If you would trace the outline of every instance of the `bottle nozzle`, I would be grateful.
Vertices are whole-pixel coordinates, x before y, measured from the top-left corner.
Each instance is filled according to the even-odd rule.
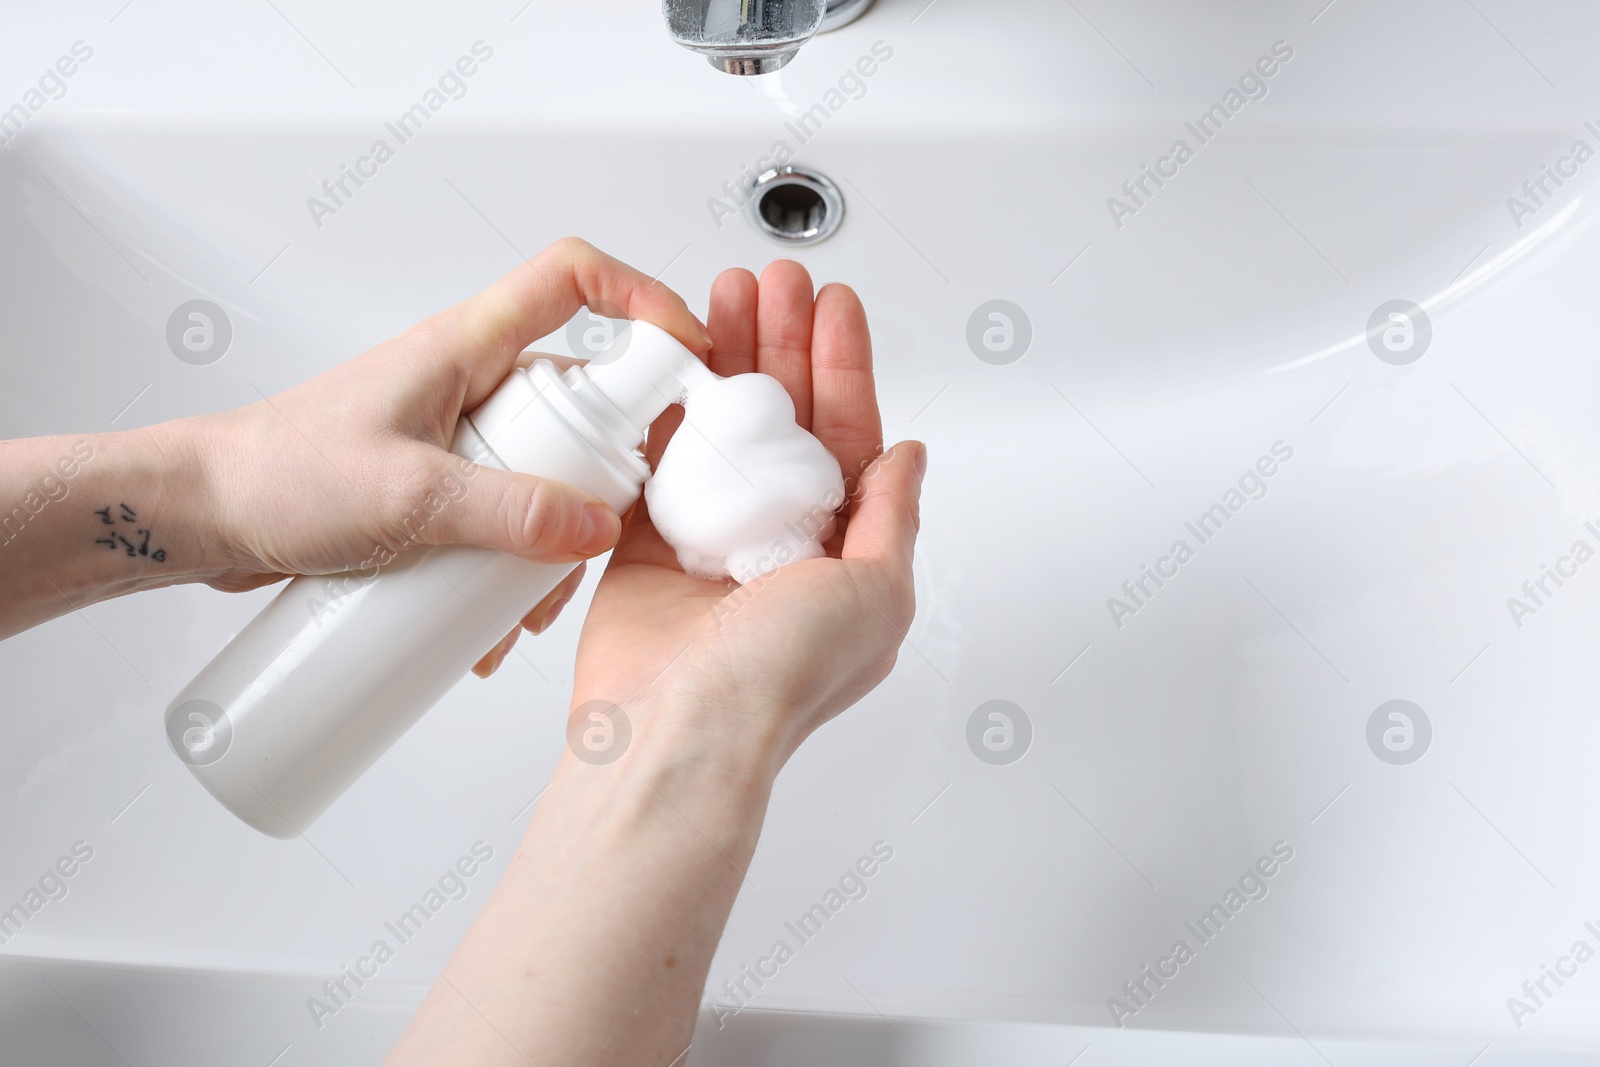
[[[643,432],[669,405],[682,401],[688,390],[717,378],[694,354],[665,331],[647,322],[633,321],[630,327],[631,334],[625,352],[613,362],[585,370],[597,390],[634,426]]]

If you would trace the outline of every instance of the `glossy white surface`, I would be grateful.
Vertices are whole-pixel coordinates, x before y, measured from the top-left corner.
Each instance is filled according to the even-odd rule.
[[[373,1062],[396,1038],[425,991],[422,985],[385,983],[364,990],[361,1014],[342,1015],[312,1041],[293,1042],[274,1019],[298,1010],[312,976],[113,967],[0,956],[0,1024],[9,1040],[5,1052],[26,1063],[69,1062],[76,1067],[126,1067],[126,1063],[158,1063],[166,1067],[207,1067],[218,1062],[311,1062],[331,1064]],[[1117,1067],[1180,1063],[1203,1067],[1317,1067],[1330,1061],[1343,1067],[1458,1067],[1483,1049],[1463,1042],[1380,1043],[1336,1038],[1309,1043],[1298,1036],[1215,1034],[1016,1023],[982,1023],[752,1011],[721,1031],[711,1013],[702,1016],[688,1059],[701,1067],[914,1067],[929,1064],[1004,1064],[1008,1067],[1055,1067],[1072,1062]],[[1477,1060],[1540,1067],[1586,1067],[1595,1061],[1590,1053],[1524,1050],[1512,1057],[1494,1048]]]
[[[711,974],[709,997],[741,975],[878,840],[896,855],[738,1018],[689,1062],[922,1062],[874,1022],[882,1015],[983,1021],[906,1030],[933,1063],[984,1062],[1118,1062],[1420,1062],[1496,1064],[1590,1061],[1600,1049],[1600,961],[1586,964],[1517,1028],[1505,1003],[1600,921],[1598,570],[1584,565],[1518,628],[1506,603],[1600,521],[1594,165],[1517,226],[1505,203],[1600,119],[1600,12],[1579,3],[1152,3],[881,0],[858,24],[809,44],[776,84],[739,83],[672,45],[649,3],[316,6],[114,2],[4,13],[1,107],[82,38],[95,55],[0,154],[0,318],[6,332],[0,435],[97,431],[245,403],[309,376],[471,291],[570,231],[654,272],[700,307],[717,270],[768,261],[775,247],[707,203],[783,139],[842,188],[849,213],[838,235],[799,254],[818,279],[856,284],[873,318],[887,433],[930,442],[916,625],[891,681],[803,749],[780,781],[763,842]],[[559,750],[577,611],[486,682],[464,681],[300,842],[263,839],[216,807],[165,748],[164,703],[269,598],[179,588],[103,604],[0,644],[7,743],[0,747],[0,907],[16,900],[79,839],[96,854],[2,951],[12,1011],[61,1063],[93,1045],[90,1029],[46,1026],[47,977],[136,1062],[196,1062],[217,1046],[289,1064],[375,1062],[410,1001],[377,988],[317,1030],[303,1002],[480,840],[495,857],[381,973],[383,983],[423,987],[483,900]],[[1105,1006],[1280,839],[1295,858],[1119,1032]],[[436,116],[318,229],[305,203],[480,39],[495,53]],[[1105,205],[1280,39],[1295,57],[1119,229]],[[1281,440],[1294,456],[1119,629],[1106,605]],[[226,307],[235,338],[220,362],[191,367],[166,348],[168,315],[198,296]],[[1432,746],[1418,763],[1392,767],[1368,750],[1368,717],[1392,699],[1415,701],[1432,721]],[[998,297],[1026,309],[1032,348],[1008,367],[980,361],[965,338],[973,310]],[[1011,766],[985,764],[967,746],[968,717],[997,698],[1026,709],[1032,748]],[[1376,359],[1362,331],[1391,299],[1425,306],[1432,347],[1408,367]],[[237,999],[156,995],[118,966],[245,972]],[[803,146],[788,127],[881,40],[893,51]],[[781,1033],[755,1009],[809,1011]],[[188,1039],[195,1002],[217,1030]]]

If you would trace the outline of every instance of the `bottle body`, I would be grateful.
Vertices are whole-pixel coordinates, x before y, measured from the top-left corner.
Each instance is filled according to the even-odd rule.
[[[577,565],[537,563],[478,546],[413,547],[374,574],[296,577],[169,705],[166,730],[173,749],[212,794],[242,820],[269,835],[286,839],[302,832]],[[578,369],[561,376],[543,362],[509,377],[484,405],[461,421],[452,450],[470,460],[562,481],[587,490],[621,513],[637,499],[649,469],[633,451],[645,427],[632,427]]]

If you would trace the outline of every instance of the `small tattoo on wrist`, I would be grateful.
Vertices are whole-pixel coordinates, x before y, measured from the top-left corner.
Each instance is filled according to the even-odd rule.
[[[151,530],[141,525],[135,510],[123,502],[96,510],[102,527],[112,527],[98,531],[103,535],[95,540],[95,544],[104,546],[114,552],[120,548],[128,558],[145,558],[157,563],[165,562],[168,556],[164,548],[151,548]]]

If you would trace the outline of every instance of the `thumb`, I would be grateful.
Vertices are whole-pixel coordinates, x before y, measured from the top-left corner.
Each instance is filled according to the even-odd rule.
[[[920,528],[920,502],[923,474],[926,468],[926,445],[916,441],[905,441],[898,444],[878,457],[863,475],[849,515],[842,550],[842,558],[872,560],[909,579],[916,538]]]
[[[447,500],[423,531],[422,541],[429,544],[469,544],[487,547],[541,562],[571,562],[603,553],[614,545],[622,529],[618,517],[608,505],[590,494],[556,480],[502,470],[487,466],[474,466],[466,479],[457,478],[456,484],[465,486],[460,495]],[[459,459],[452,458],[451,473],[459,473]]]
[[[878,458],[864,474],[847,523],[841,555],[842,560],[862,564],[858,569],[874,592],[870,599],[879,614],[904,634],[911,624],[915,605],[913,557],[920,521],[921,484],[926,466],[926,448],[920,441],[900,442]]]

